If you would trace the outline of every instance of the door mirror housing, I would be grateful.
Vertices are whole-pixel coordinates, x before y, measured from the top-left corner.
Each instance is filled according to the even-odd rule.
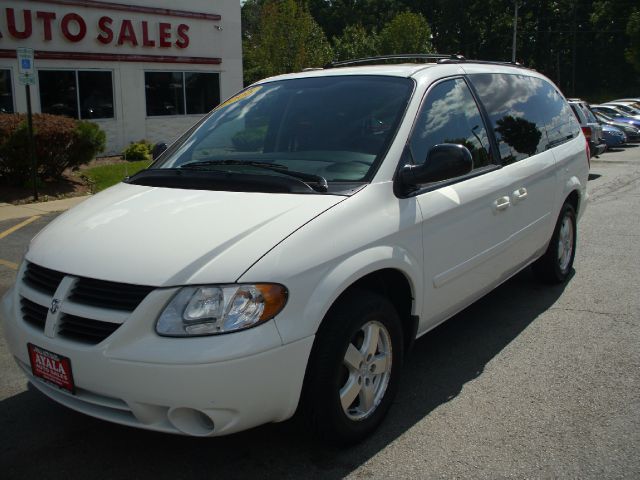
[[[162,142],[160,142],[155,144],[152,150],[152,159],[155,160],[168,148],[166,143]]]
[[[439,144],[432,147],[427,154],[427,158],[424,164],[417,165],[409,164],[404,166],[400,171],[400,180],[405,190],[410,190],[415,189],[418,185],[446,180],[466,174],[472,171],[473,167],[473,159],[471,153],[465,146],[457,144]]]

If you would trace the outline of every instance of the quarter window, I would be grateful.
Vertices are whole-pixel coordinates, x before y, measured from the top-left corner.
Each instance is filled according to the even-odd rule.
[[[107,71],[41,70],[38,72],[41,112],[46,113],[68,116],[73,118],[88,119],[114,118],[112,72]]]
[[[11,74],[11,70],[0,70],[0,113],[14,113],[14,104],[12,87]]]
[[[579,126],[567,103],[555,88],[543,79],[522,75],[496,74],[473,74],[469,77],[488,113],[495,133],[502,161],[507,164],[522,160],[575,137],[579,131]]]
[[[208,112],[220,103],[219,73],[173,72],[145,72],[145,79],[146,105],[147,116],[183,115],[188,114],[203,114]]]
[[[420,164],[426,161],[429,151],[434,145],[446,143],[463,145],[471,152],[475,169],[491,165],[490,145],[487,133],[478,108],[465,81],[461,79],[452,79],[440,83],[431,89],[425,101],[413,131],[410,142],[410,148],[414,162]]]

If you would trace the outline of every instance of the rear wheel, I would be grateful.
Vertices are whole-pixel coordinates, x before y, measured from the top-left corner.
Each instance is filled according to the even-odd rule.
[[[577,234],[575,209],[571,204],[565,203],[562,208],[554,230],[554,232],[548,247],[544,255],[533,264],[533,271],[539,279],[548,283],[560,283],[565,281],[568,277],[572,269],[575,253]]]
[[[309,364],[303,395],[303,409],[305,416],[317,434],[325,440],[340,443],[353,443],[364,439],[380,424],[389,409],[396,392],[403,354],[402,333],[400,321],[392,304],[384,297],[370,292],[360,291],[337,304],[329,313],[316,338]]]

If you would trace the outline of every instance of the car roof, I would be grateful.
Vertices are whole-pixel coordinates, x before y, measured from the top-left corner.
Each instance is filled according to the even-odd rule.
[[[503,62],[497,62],[474,60],[467,60],[453,56],[449,59],[442,59],[437,63],[418,63],[412,62],[388,64],[389,63],[360,65],[340,64],[329,65],[324,68],[311,68],[298,72],[284,74],[263,79],[255,84],[259,84],[279,80],[334,76],[357,75],[376,75],[402,77],[408,78],[417,76],[422,73],[427,73],[438,77],[438,71],[447,72],[451,72],[451,66],[456,66],[474,73],[482,72],[491,73],[524,73],[535,76],[544,76],[533,70],[520,65]],[[375,60],[382,57],[372,57],[371,60]],[[364,61],[369,59],[359,59]]]

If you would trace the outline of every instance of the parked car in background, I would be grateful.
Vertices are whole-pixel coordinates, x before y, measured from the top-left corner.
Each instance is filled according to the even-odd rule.
[[[608,148],[616,147],[624,145],[627,142],[627,138],[624,132],[620,129],[614,126],[604,124],[602,125],[603,133],[603,139],[606,144]]]
[[[629,123],[618,121],[604,113],[600,112],[594,110],[593,112],[596,117],[600,123],[604,125],[608,125],[616,127],[622,130],[625,134],[628,142],[635,142],[640,141],[640,128],[636,127]]]
[[[627,123],[636,127],[640,128],[640,120],[629,116],[614,106],[608,105],[591,105],[590,108],[595,112],[603,113],[618,121],[622,122]]]
[[[623,113],[630,117],[640,119],[640,109],[633,107],[630,103],[624,102],[617,102],[613,103],[609,102],[603,105],[612,106],[616,108]]]
[[[603,139],[602,127],[589,108],[589,106],[584,100],[573,98],[575,99],[569,99],[569,104],[577,119],[589,145],[591,155],[596,157],[606,150],[606,144]]]

